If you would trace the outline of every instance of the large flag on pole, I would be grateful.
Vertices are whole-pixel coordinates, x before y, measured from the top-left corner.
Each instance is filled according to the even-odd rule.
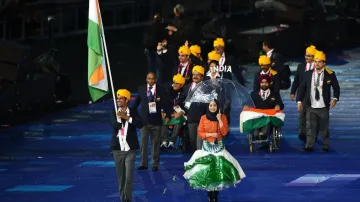
[[[107,94],[109,90],[108,85],[108,79],[107,74],[105,57],[104,42],[102,34],[103,34],[103,28],[101,16],[99,8],[98,0],[89,0],[89,12],[88,33],[88,37],[87,41],[88,47],[88,79],[89,89],[91,97],[94,102],[102,97]]]

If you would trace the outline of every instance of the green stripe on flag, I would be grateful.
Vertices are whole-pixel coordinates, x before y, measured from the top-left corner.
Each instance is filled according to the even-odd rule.
[[[283,126],[284,122],[280,119],[274,116],[269,116],[265,117],[262,117],[248,120],[242,123],[243,132],[249,132],[254,130],[265,126],[270,123],[271,123],[272,126],[278,127]]]
[[[107,94],[109,92],[105,91],[101,90],[102,89],[95,88],[91,86],[89,86],[89,91],[93,102],[95,102],[99,99]]]
[[[87,41],[88,47],[94,50],[99,56],[103,56],[102,47],[101,42],[102,44],[102,42],[99,25],[91,20],[89,18],[88,29],[88,37]],[[100,63],[96,66],[98,66],[102,63]]]

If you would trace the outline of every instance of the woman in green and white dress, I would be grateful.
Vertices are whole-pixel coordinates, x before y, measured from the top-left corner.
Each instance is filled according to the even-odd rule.
[[[236,159],[226,150],[222,139],[223,136],[227,135],[229,128],[226,116],[220,113],[217,100],[215,100],[210,102],[207,114],[202,116],[198,128],[198,136],[204,140],[202,149],[195,152],[189,161],[184,163],[184,166],[186,171],[184,175],[185,179],[189,182],[190,186],[195,189],[200,189],[208,191],[208,201],[213,202],[218,202],[218,193],[225,188],[228,188],[237,184],[246,176]]]

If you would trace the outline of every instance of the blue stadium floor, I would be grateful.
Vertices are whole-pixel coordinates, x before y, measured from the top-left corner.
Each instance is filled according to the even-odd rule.
[[[317,145],[316,151],[310,154],[299,152],[303,145],[297,138],[297,105],[289,100],[289,92],[283,92],[286,109],[286,123],[283,129],[283,137],[281,150],[271,154],[266,150],[257,150],[253,153],[249,153],[245,136],[239,133],[238,112],[233,112],[231,136],[226,140],[227,149],[239,161],[247,176],[237,187],[220,192],[220,201],[265,202],[269,201],[286,202],[302,202],[306,201],[327,202],[358,202],[360,194],[360,160],[359,156],[360,144],[360,111],[358,98],[360,82],[360,66],[359,62],[360,48],[340,54],[348,56],[341,60],[336,53],[330,57],[328,66],[336,71],[341,87],[341,99],[336,108],[331,110],[331,148],[328,154],[321,153],[321,144]],[[113,160],[108,147],[110,141],[111,131],[108,121],[108,111],[112,110],[112,101],[103,103],[79,107],[46,117],[40,120],[1,131],[0,140],[0,201],[35,202],[65,201],[70,202],[104,202],[119,201],[116,176]],[[184,154],[176,150],[162,152],[160,172],[135,171],[135,182],[133,197],[135,202],[173,202],[197,202],[206,201],[206,192],[192,190],[182,176],[184,172],[183,163],[190,158],[190,154]]]

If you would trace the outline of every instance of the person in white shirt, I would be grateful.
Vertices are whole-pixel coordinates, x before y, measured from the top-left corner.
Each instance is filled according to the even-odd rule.
[[[236,63],[234,57],[229,54],[225,54],[225,44],[224,39],[220,38],[217,38],[213,43],[214,49],[216,52],[216,53],[220,55],[220,58],[218,64],[218,68],[219,66],[218,72],[221,78],[232,80],[232,73],[233,69],[235,72],[233,73],[237,73],[237,70],[238,68]],[[244,85],[243,80],[243,78],[242,77],[239,81],[240,85]],[[240,74],[239,76],[241,77],[242,75]]]
[[[116,171],[118,179],[118,184],[120,195],[121,201],[126,202],[131,202],[132,200],[133,183],[134,169],[136,157],[136,153],[139,148],[139,143],[136,128],[142,128],[143,126],[142,122],[138,115],[136,110],[130,110],[128,107],[128,103],[130,100],[131,93],[125,89],[121,89],[117,91],[117,101],[118,109],[117,113],[113,112],[110,118],[113,130],[110,149],[111,148],[115,163]]]
[[[255,106],[255,108],[260,109],[274,109],[277,111],[282,110],[284,109],[284,105],[280,95],[278,92],[274,92],[270,90],[271,77],[265,74],[259,77],[257,82],[260,84],[260,90],[252,91],[251,94],[250,94]],[[257,139],[261,139],[266,140],[269,133],[269,131],[271,124],[266,125],[266,126],[256,129],[253,134],[256,140]],[[244,109],[248,109],[250,107],[246,105],[245,104]]]
[[[146,80],[146,84],[139,86],[137,95],[132,105],[132,109],[139,111],[139,115],[144,125],[140,132],[141,136],[140,143],[140,164],[137,169],[140,170],[148,170],[148,156],[149,136],[151,140],[152,171],[159,171],[160,163],[160,143],[161,127],[163,124],[163,120],[161,111],[163,110],[166,115],[165,119],[165,123],[169,122],[171,117],[172,107],[171,102],[165,88],[160,85],[156,84],[157,76],[152,72],[147,74]]]
[[[335,107],[339,99],[340,95],[340,87],[336,76],[334,72],[326,67],[326,57],[324,53],[320,51],[317,51],[315,57],[315,62],[316,66],[314,70],[307,71],[304,76],[304,78],[298,89],[297,95],[298,109],[301,112],[304,108],[302,102],[303,100],[307,102],[308,107],[306,110],[306,131],[307,135],[305,148],[301,151],[312,152],[318,128],[319,132],[323,139],[323,147],[322,152],[329,152],[329,107]],[[333,90],[333,96],[331,99],[331,87]]]
[[[280,88],[280,79],[277,71],[273,70],[271,67],[271,59],[263,55],[261,55],[258,60],[258,63],[260,67],[259,71],[255,73],[254,77],[253,86],[253,90],[256,91],[260,90],[260,85],[258,81],[259,77],[263,75],[267,75],[271,77],[272,82],[270,85],[270,89],[274,92],[279,92]]]
[[[221,76],[218,69],[218,62],[214,60],[212,60],[211,62],[210,60],[209,66],[209,70],[206,74],[206,76],[204,80],[214,79],[217,78],[221,78]]]
[[[176,137],[177,138],[183,130],[183,126],[186,121],[184,107],[185,103],[186,95],[183,91],[183,87],[185,83],[185,78],[183,77],[179,74],[176,75],[174,75],[173,79],[173,83],[172,87],[168,88],[167,91],[169,97],[171,102],[172,107],[173,105],[172,117],[169,123],[170,124],[164,124],[162,127],[160,140],[161,138],[162,144],[159,146],[162,148],[175,148]],[[170,139],[169,138],[169,126],[171,126],[173,130],[172,131]],[[167,114],[163,113],[163,118],[165,118]]]
[[[179,74],[183,76],[185,78],[186,82],[186,84],[190,83],[192,78],[192,71],[193,65],[190,59],[189,60],[191,52],[191,51],[189,47],[184,45],[179,48],[178,52],[179,56],[178,54],[179,63],[173,71],[173,75]]]
[[[191,149],[193,152],[197,150],[202,148],[202,142],[201,138],[197,135],[198,127],[199,122],[202,115],[206,114],[208,106],[208,104],[206,103],[200,103],[192,102],[194,103],[186,102],[184,107],[187,116],[188,130],[189,138]],[[204,78],[205,70],[202,66],[194,66],[192,70],[192,80],[193,82],[189,84],[184,86],[184,91],[187,95],[187,97],[190,96],[190,98],[197,93],[196,88],[200,85]]]
[[[290,99],[295,102],[295,95],[304,77],[305,73],[306,72],[314,69],[315,67],[315,55],[317,51],[315,46],[310,46],[306,49],[305,56],[305,63],[302,63],[298,65],[297,70],[294,76],[294,80],[292,84],[290,95]],[[306,142],[306,107],[307,109],[306,103],[302,102],[303,104],[303,110],[299,112],[299,132],[298,136],[301,141]]]

